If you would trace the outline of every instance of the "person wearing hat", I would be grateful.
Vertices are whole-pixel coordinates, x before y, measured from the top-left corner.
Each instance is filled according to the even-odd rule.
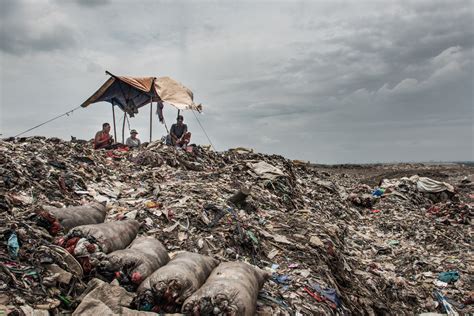
[[[137,137],[138,132],[134,129],[133,128],[130,132],[130,136],[131,135],[126,141],[126,145],[130,148],[136,148],[140,146],[141,144],[141,142]]]

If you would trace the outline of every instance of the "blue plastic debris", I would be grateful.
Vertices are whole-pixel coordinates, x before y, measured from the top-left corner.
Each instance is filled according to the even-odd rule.
[[[16,259],[18,256],[19,249],[19,245],[17,236],[15,232],[13,232],[10,236],[8,240],[8,249],[10,256],[12,259]]]

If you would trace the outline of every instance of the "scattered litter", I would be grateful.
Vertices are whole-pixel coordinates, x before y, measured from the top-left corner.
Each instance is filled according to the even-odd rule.
[[[126,291],[127,279],[139,281],[146,276],[133,274],[134,267],[121,268],[111,284],[103,283],[104,292],[119,298],[125,293],[124,304],[105,302],[114,297],[86,296],[92,292],[85,283],[95,277],[107,278],[100,274],[101,262],[105,264],[110,253],[127,247],[137,237],[148,236],[159,240],[172,258],[182,251],[197,253],[222,262],[249,263],[275,274],[275,281],[264,282],[261,292],[252,290],[251,310],[260,315],[385,314],[418,314],[430,312],[447,312],[439,305],[448,306],[449,313],[469,314],[474,312],[472,281],[470,228],[474,214],[471,177],[474,168],[464,165],[406,164],[325,166],[294,162],[277,155],[266,155],[247,150],[216,152],[197,145],[189,153],[155,142],[135,151],[96,151],[86,142],[68,142],[53,138],[31,137],[0,141],[0,308],[15,314],[49,313],[118,314],[141,315],[132,302],[136,293]],[[101,202],[102,216],[96,220],[71,224],[50,210],[66,213],[75,208],[84,208]],[[229,300],[230,287],[225,286],[223,301],[202,307],[225,311],[238,310]],[[101,227],[110,225],[115,228],[97,234],[78,228],[90,224]],[[452,276],[448,282],[438,281],[438,273],[457,271],[460,277]],[[201,307],[201,293],[188,308]],[[341,304],[330,298],[330,289],[334,290]],[[134,222],[126,229],[118,228],[128,222]],[[444,300],[432,294],[437,290]],[[181,298],[174,307],[183,303]]]

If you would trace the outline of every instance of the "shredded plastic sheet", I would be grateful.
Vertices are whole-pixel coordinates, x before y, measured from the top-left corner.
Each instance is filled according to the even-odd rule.
[[[381,182],[381,187],[388,188],[399,187],[397,186],[411,184],[416,185],[416,189],[420,192],[425,193],[437,193],[445,191],[454,192],[454,187],[450,184],[445,182],[441,182],[427,177],[420,177],[416,175],[409,177],[404,177],[400,179],[383,179],[382,184]]]
[[[258,268],[242,262],[229,262],[225,263],[221,263],[211,274],[204,285],[184,302],[182,309],[182,313],[190,315],[240,315],[251,316],[255,314],[255,310],[258,294],[264,283],[270,276],[268,273]]]
[[[262,179],[274,180],[279,177],[286,176],[280,169],[264,161],[259,161],[261,162],[253,163],[248,163],[247,165],[251,170],[251,174],[257,177],[264,178]]]
[[[166,249],[161,242],[153,237],[138,237],[125,249],[115,251],[109,254],[106,259],[99,264],[99,270],[104,272],[104,274],[110,273],[115,277],[117,277],[122,285],[128,285],[137,286],[146,278],[159,268],[167,264],[170,259]]]
[[[178,254],[166,265],[156,271],[143,282],[137,290],[138,296],[134,305],[141,310],[151,310],[155,312],[178,312],[183,302],[204,283],[211,272],[218,264],[217,260],[207,256],[189,252],[184,252]]]

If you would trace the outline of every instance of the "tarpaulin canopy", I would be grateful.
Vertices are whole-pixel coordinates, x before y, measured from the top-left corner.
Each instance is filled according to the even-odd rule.
[[[191,109],[201,112],[202,106],[193,102],[193,92],[185,86],[169,77],[137,77],[115,76],[107,72],[111,77],[90,97],[80,106],[86,107],[93,103],[105,101],[117,106],[132,117],[137,113],[139,108],[151,102],[156,102],[160,103],[165,102],[181,110]]]

